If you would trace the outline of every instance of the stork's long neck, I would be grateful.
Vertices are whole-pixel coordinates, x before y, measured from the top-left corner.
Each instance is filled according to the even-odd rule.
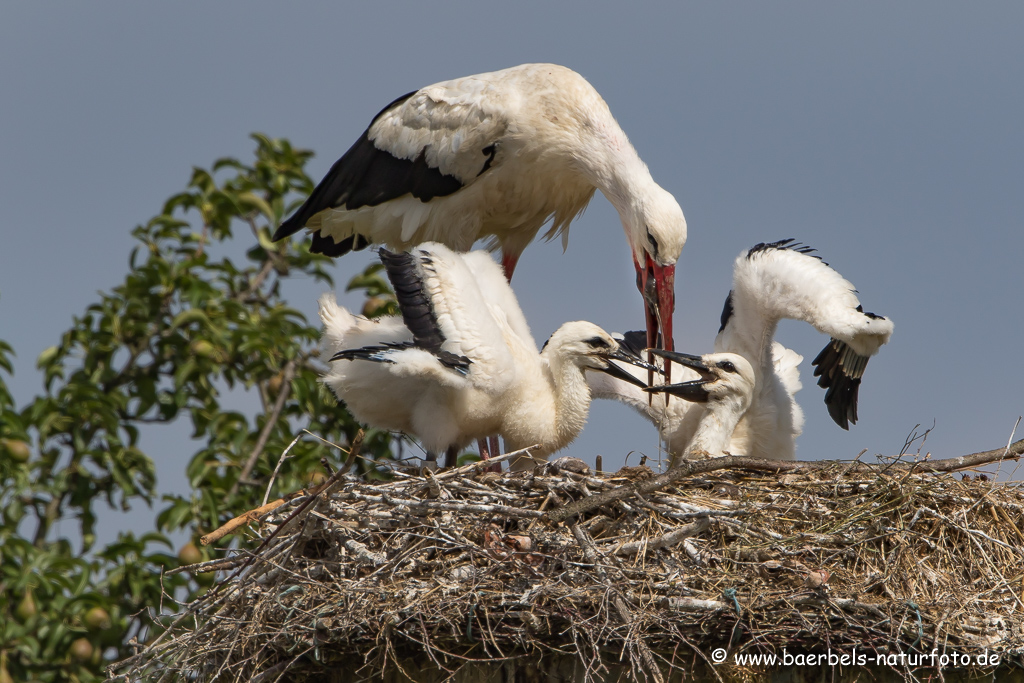
[[[549,359],[552,387],[555,399],[554,432],[554,441],[547,453],[553,452],[566,446],[573,441],[583,428],[588,416],[591,399],[591,390],[586,380],[583,368],[553,354]]]
[[[655,183],[646,165],[617,124],[613,120],[609,122],[597,122],[587,129],[585,152],[578,157],[582,172],[606,197],[616,209],[626,231],[639,211],[636,203],[641,202]]]
[[[758,379],[764,368],[772,367],[772,345],[778,325],[779,319],[766,313],[755,301],[751,301],[740,292],[734,291],[732,295],[733,313],[715,344],[715,351],[735,353],[744,357],[750,362]]]
[[[739,421],[750,402],[739,396],[728,396],[723,399],[707,404],[705,412],[700,421],[694,435],[686,449],[684,457],[688,459],[695,457],[718,457],[724,454]]]

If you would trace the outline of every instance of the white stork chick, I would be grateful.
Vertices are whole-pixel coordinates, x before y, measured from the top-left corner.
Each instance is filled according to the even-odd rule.
[[[528,64],[430,85],[396,99],[375,116],[364,133],[322,179],[302,206],[275,231],[275,241],[307,228],[312,232],[311,251],[336,257],[376,242],[400,250],[432,240],[466,252],[481,238],[500,248],[505,274],[509,279],[522,252],[550,219],[546,239],[561,235],[565,247],[571,221],[582,212],[598,188],[618,211],[632,255],[647,313],[648,345],[673,349],[674,268],[687,237],[685,218],[675,198],[656,183],[599,94],[581,75],[554,64]]]
[[[699,378],[685,382],[649,387],[645,391],[671,394],[704,407],[692,436],[682,453],[684,458],[718,457],[728,454],[736,427],[751,405],[756,382],[754,369],[746,359],[739,355],[728,353],[716,353],[698,356],[657,350],[653,352],[694,371]]]
[[[453,464],[459,448],[476,439],[499,433],[513,450],[540,444],[531,454],[538,461],[569,444],[583,428],[592,398],[584,374],[587,369],[608,372],[642,387],[644,382],[627,373],[609,359],[643,363],[620,352],[615,339],[588,321],[566,323],[551,336],[542,352],[538,352],[514,296],[497,264],[484,251],[460,255],[439,244],[429,243],[399,255],[381,249],[380,254],[403,314],[374,321],[360,318],[339,307],[329,293],[320,299],[320,315],[324,325],[323,342],[332,367],[322,379],[358,420],[378,428],[405,432],[420,438],[431,460],[445,450],[448,466]],[[511,463],[513,469],[529,468],[534,462],[526,455]]]
[[[802,320],[833,338],[813,362],[819,385],[826,389],[825,400],[830,416],[844,430],[857,421],[858,390],[868,358],[892,337],[893,324],[889,319],[864,311],[851,284],[808,249],[788,239],[773,243],[761,243],[741,253],[735,261],[732,291],[728,294],[721,319],[721,326],[714,345],[716,352],[729,352],[743,356],[754,368],[756,383],[751,405],[733,433],[729,453],[788,460],[795,457],[795,439],[801,432],[805,416],[793,396],[801,387],[798,366],[803,357],[773,340],[780,319]],[[702,411],[693,403],[648,401],[645,393],[609,377],[591,377],[592,388],[597,397],[618,399],[634,407],[658,426],[672,456],[676,457],[690,441]],[[643,343],[643,332],[627,333],[624,345],[633,351]],[[691,378],[695,375],[684,366],[672,371],[675,377]],[[637,377],[640,371],[629,369]]]

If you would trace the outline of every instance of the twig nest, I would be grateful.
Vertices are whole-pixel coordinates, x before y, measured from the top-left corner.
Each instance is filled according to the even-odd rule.
[[[432,479],[402,471],[390,482],[343,480],[289,524],[282,523],[305,499],[291,500],[261,519],[260,535],[281,524],[283,529],[246,568],[193,604],[163,645],[145,650],[120,670],[136,681],[162,676],[195,681],[234,681],[318,678],[330,671],[335,680],[381,679],[398,657],[411,661],[403,670],[466,671],[466,677],[500,676],[489,668],[565,659],[597,680],[606,669],[622,680],[653,680],[651,666],[673,681],[699,664],[718,647],[731,653],[834,652],[942,650],[1015,652],[1024,649],[1024,613],[1013,585],[1024,565],[1024,496],[1018,487],[951,476],[836,466],[797,480],[739,470],[690,476],[661,486],[647,465],[602,475],[560,459],[546,469],[514,474],[480,473],[471,467],[432,473]]]

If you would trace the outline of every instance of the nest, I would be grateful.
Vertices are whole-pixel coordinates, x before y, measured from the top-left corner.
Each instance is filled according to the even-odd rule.
[[[744,459],[728,458],[734,467],[698,466],[695,472],[659,476],[644,465],[609,474],[589,471],[570,458],[531,473],[497,474],[473,465],[436,473],[396,470],[392,482],[376,483],[335,475],[326,491],[293,498],[249,527],[266,541],[259,549],[190,570],[221,569],[223,579],[153,645],[118,666],[119,678],[204,681],[383,680],[478,680],[525,667],[574,680],[677,680],[693,674],[735,680],[762,677],[772,666],[743,666],[738,655],[812,653],[1001,653],[1005,665],[1024,647],[1024,606],[1022,602],[1024,497],[1016,486],[966,476],[848,463],[802,463],[768,472],[735,467]],[[897,674],[914,675],[914,660],[903,659]],[[711,658],[718,647],[728,654],[723,665]]]

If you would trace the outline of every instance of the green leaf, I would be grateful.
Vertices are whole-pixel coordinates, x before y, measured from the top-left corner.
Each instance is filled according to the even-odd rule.
[[[173,319],[170,326],[173,329],[184,327],[194,322],[199,322],[206,326],[210,324],[210,319],[204,311],[196,308],[191,308],[183,311],[176,315]]]
[[[60,348],[56,346],[51,346],[43,351],[37,358],[36,365],[37,368],[42,369],[51,364],[58,355],[60,351]]]

